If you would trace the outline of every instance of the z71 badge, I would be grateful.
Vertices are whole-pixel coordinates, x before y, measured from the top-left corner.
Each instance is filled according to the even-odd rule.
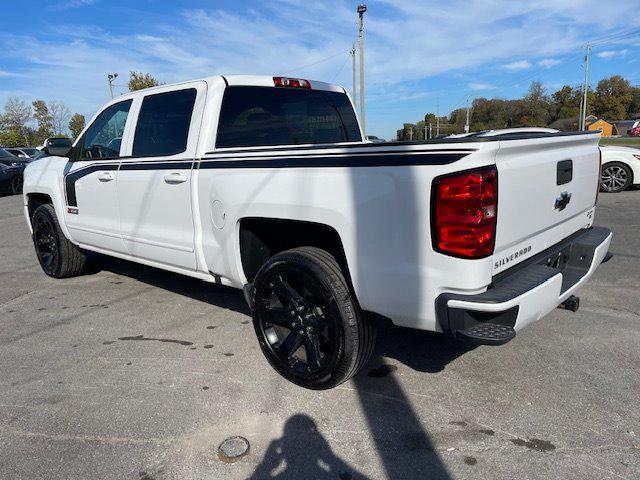
[[[529,246],[522,248],[499,260],[494,263],[494,270],[499,268],[527,254],[532,251],[532,247],[530,244]]]

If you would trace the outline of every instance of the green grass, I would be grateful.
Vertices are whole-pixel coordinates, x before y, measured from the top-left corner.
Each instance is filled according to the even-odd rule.
[[[640,148],[640,137],[623,137],[619,138],[609,137],[605,137],[600,139],[600,145],[617,146],[626,146]]]

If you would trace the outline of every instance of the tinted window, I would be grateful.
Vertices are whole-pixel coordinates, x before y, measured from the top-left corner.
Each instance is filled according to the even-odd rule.
[[[101,113],[98,116],[84,135],[82,157],[85,158],[117,158],[120,154],[119,148],[113,149],[113,139],[121,139],[123,135],[125,126],[132,100],[128,100],[110,106]],[[70,141],[67,139],[51,139],[50,145],[55,141],[64,141],[68,145]]]
[[[133,148],[133,156],[168,156],[186,151],[189,128],[196,95],[196,89],[183,90],[151,95],[144,98],[138,119]]]
[[[228,87],[224,95],[217,139],[217,147],[236,147],[282,145],[311,144],[361,141],[361,135],[353,109],[346,94],[326,91],[263,87]]]
[[[4,149],[0,148],[0,158],[13,158],[15,155],[11,152]]]

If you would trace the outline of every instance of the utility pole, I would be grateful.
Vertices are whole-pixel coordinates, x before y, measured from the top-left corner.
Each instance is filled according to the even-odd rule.
[[[360,4],[357,8],[357,12],[359,16],[359,39],[360,61],[360,114],[363,134],[366,135],[365,105],[364,69],[364,59],[363,36],[363,16],[367,9],[366,4]]]
[[[118,73],[114,73],[112,74],[108,74],[108,78],[109,90],[111,99],[113,99],[114,98],[113,93],[113,87],[112,89],[113,83],[118,76]]]
[[[356,63],[356,52],[355,41],[353,41],[352,44],[352,48],[350,51],[350,53],[352,57],[352,69],[353,85],[353,89],[352,91],[353,95],[353,99],[354,105],[357,101],[357,86]]]
[[[585,76],[583,89],[582,110],[581,115],[580,130],[586,130],[586,121],[587,101],[587,97],[589,85],[588,80],[590,51],[591,47],[589,43],[586,44],[585,65]]]
[[[409,141],[413,141],[413,128],[411,125],[409,128]]]
[[[470,96],[471,95],[467,96],[466,119],[465,128],[464,126],[465,133],[469,133],[470,129],[470,108],[469,106]]]
[[[436,139],[440,134],[440,124],[439,105],[439,96],[437,100],[437,104],[436,125]]]

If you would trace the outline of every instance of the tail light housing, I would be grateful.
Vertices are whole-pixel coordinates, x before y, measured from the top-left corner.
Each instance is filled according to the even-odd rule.
[[[311,89],[311,84],[309,80],[293,78],[283,77],[273,77],[274,85],[280,87],[300,88],[305,89]]]
[[[495,243],[497,216],[498,186],[498,173],[495,165],[439,177],[434,180],[432,190],[432,235],[433,247],[437,252],[456,257],[474,259],[487,257],[493,254]]]

